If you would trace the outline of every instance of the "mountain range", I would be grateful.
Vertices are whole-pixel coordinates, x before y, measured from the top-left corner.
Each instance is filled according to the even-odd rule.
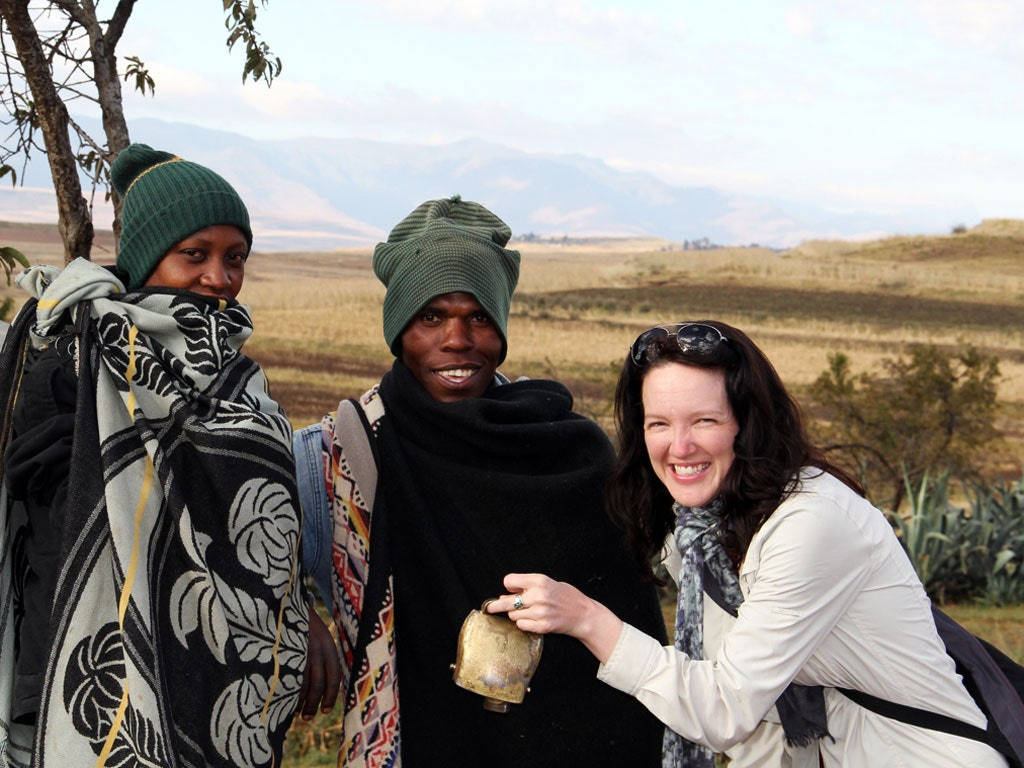
[[[532,153],[474,139],[439,145],[397,144],[358,139],[319,139],[261,140],[187,124],[140,118],[130,124],[132,138],[210,166],[234,184],[250,208],[258,248],[265,250],[316,250],[373,243],[385,238],[389,229],[423,200],[458,194],[486,205],[509,223],[515,235],[588,237],[599,236],[651,236],[679,242],[701,240],[730,245],[760,244],[783,248],[811,238],[866,238],[895,233],[948,231],[950,225],[969,218],[963,211],[912,209],[883,212],[834,210],[804,202],[739,194],[709,187],[672,186],[649,173],[621,171],[598,159],[576,154]],[[53,221],[56,217],[48,166],[40,156],[25,169],[22,188],[0,187],[0,219],[19,221]],[[98,190],[96,224],[104,228],[111,217]]]

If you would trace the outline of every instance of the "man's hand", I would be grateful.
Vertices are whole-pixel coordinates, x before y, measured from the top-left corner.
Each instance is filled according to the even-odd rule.
[[[301,714],[304,720],[312,720],[319,704],[321,712],[328,712],[334,707],[340,686],[340,661],[336,643],[310,602],[309,607],[309,630],[307,658],[299,700]]]

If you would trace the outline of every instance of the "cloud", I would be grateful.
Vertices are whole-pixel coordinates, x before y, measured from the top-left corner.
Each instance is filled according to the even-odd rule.
[[[932,34],[940,39],[964,43],[992,51],[1012,52],[1020,56],[1020,42],[1024,34],[1024,11],[1018,0],[913,0],[911,10]]]
[[[507,176],[500,176],[493,179],[489,182],[490,186],[511,191],[518,192],[525,190],[533,183],[527,179],[517,179]]]
[[[795,7],[787,10],[785,18],[786,26],[792,36],[800,38],[807,38],[813,35],[815,31],[815,25],[810,13],[806,8]]]
[[[604,211],[604,206],[591,206],[573,210],[563,211],[560,207],[552,205],[535,209],[529,215],[529,222],[553,230],[578,230],[597,218]]]
[[[255,111],[272,118],[292,118],[299,116],[321,115],[326,112],[334,112],[339,105],[338,99],[327,94],[316,84],[306,81],[299,81],[281,78],[277,80],[272,87],[245,88],[240,91],[241,100]]]
[[[447,30],[460,30],[495,32],[505,36],[520,36],[537,42],[560,43],[580,43],[607,53],[611,50],[629,51],[635,55],[640,45],[646,54],[659,51],[661,46],[678,43],[687,33],[687,25],[676,17],[675,5],[668,13],[639,12],[618,8],[598,7],[581,0],[563,0],[557,3],[539,0],[435,0],[426,4],[419,0],[386,0],[380,5],[390,17],[403,23],[441,27]],[[349,0],[350,5],[363,5],[353,0]]]

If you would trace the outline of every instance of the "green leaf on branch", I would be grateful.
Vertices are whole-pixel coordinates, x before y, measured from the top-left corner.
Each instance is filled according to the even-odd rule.
[[[252,0],[224,0],[223,6],[226,13],[225,28],[229,31],[225,42],[230,51],[239,39],[245,42],[245,62],[243,66],[242,81],[246,82],[250,75],[255,80],[261,80],[269,86],[275,77],[280,74],[282,66],[280,58],[275,56],[267,44],[259,39],[259,34],[255,27],[258,9],[257,4]],[[266,7],[267,0],[260,0],[260,6]]]
[[[8,286],[11,282],[11,277],[17,265],[27,269],[30,265],[26,256],[18,250],[9,246],[0,247],[0,263],[3,266]]]
[[[1010,549],[1003,549],[996,556],[992,569],[993,574],[997,573],[1002,570],[1017,557],[1017,553]],[[1013,573],[1012,568],[1008,572]]]
[[[155,83],[143,61],[135,56],[129,56],[124,58],[128,63],[124,73],[124,79],[127,83],[130,79],[134,78],[134,85],[136,90],[144,96],[148,87],[151,96],[155,94]]]

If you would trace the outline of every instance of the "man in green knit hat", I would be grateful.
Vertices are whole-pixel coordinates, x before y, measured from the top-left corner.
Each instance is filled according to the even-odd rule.
[[[112,183],[124,201],[119,253],[112,271],[80,258],[64,268],[32,267],[17,280],[32,296],[7,335],[0,362],[0,402],[6,415],[0,452],[4,457],[0,510],[0,765],[77,766],[91,765],[240,766],[259,768],[280,765],[286,731],[300,699],[307,652],[307,605],[297,576],[301,524],[288,419],[272,398],[262,368],[241,351],[253,329],[247,308],[237,302],[252,241],[248,211],[230,184],[207,167],[136,143],[122,151],[111,168]]]
[[[536,572],[548,568],[596,599],[610,599],[651,632],[665,633],[652,585],[642,583],[602,508],[602,489],[614,457],[608,439],[595,423],[572,412],[571,393],[553,380],[509,380],[496,371],[507,352],[509,306],[519,276],[520,254],[507,248],[510,228],[484,206],[455,197],[422,203],[375,249],[372,268],[387,288],[383,306],[383,337],[396,359],[390,372],[359,400],[345,400],[320,423],[295,433],[298,480],[304,511],[304,563],[333,607],[343,653],[345,710],[339,766],[651,766],[659,764],[662,728],[641,706],[596,681],[596,664],[580,643],[563,637],[548,638],[526,700],[502,714],[486,710],[480,697],[454,684],[450,665],[455,661],[460,627],[469,612],[504,592],[503,577],[510,572]]]

